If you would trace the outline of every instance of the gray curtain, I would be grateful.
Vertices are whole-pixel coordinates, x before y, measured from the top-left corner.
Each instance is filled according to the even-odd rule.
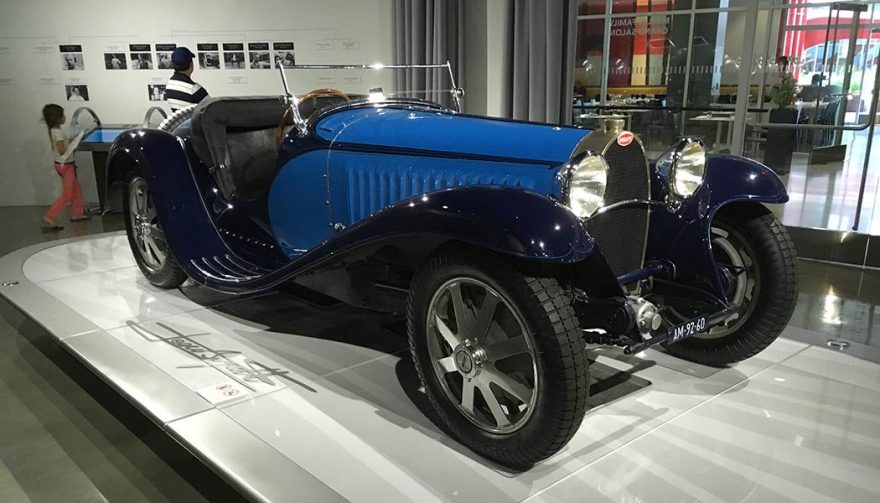
[[[448,60],[452,63],[453,71],[459,87],[463,87],[464,71],[463,23],[462,14],[465,0],[395,0],[393,30],[395,64],[443,64]],[[452,99],[448,91],[450,87],[448,72],[444,69],[429,69],[395,70],[395,91],[428,91],[409,93],[411,97],[425,98],[451,107]]]
[[[573,86],[577,15],[577,0],[509,0],[512,4],[508,38],[506,42],[505,60],[502,68],[508,79],[508,83],[502,90],[503,115],[514,118],[544,122],[570,124]]]

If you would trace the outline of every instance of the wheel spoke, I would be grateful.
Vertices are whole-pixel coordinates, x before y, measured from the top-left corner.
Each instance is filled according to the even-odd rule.
[[[443,338],[453,349],[461,343],[460,339],[458,335],[453,333],[445,322],[439,316],[435,314],[435,325],[438,331]]]
[[[474,324],[472,336],[477,340],[483,339],[487,334],[495,315],[496,309],[499,303],[499,298],[492,292],[487,290],[485,299],[482,306],[477,314],[475,323]]]
[[[529,352],[525,336],[520,335],[516,337],[512,337],[502,342],[486,347],[486,351],[490,360],[496,362],[515,355]]]
[[[457,369],[454,362],[454,358],[452,355],[442,358],[436,360],[440,365],[447,373],[451,372],[455,372]]]
[[[756,283],[754,279],[748,279],[746,284],[745,295],[745,299],[752,302],[753,298],[755,285]]]
[[[492,393],[491,388],[487,382],[483,382],[479,386],[482,395],[489,408],[498,428],[509,426],[510,422],[493,392]]]
[[[147,202],[146,201],[147,197],[146,190],[142,188],[139,188],[136,193],[136,199],[137,211],[138,215],[143,216],[146,211]]]
[[[150,225],[150,235],[155,239],[164,243],[168,243],[165,237],[164,232],[158,225]]]
[[[461,405],[464,410],[471,414],[474,414],[474,397],[475,383],[469,380],[465,380],[462,390],[462,394]]]
[[[468,317],[467,308],[465,307],[461,291],[461,287],[460,283],[454,283],[448,287],[453,304],[455,319],[459,333],[461,333],[463,328],[468,324]]]
[[[134,222],[134,216],[139,215],[138,206],[138,201],[137,192],[136,192],[130,196],[129,205],[129,211]]]
[[[145,240],[154,257],[156,265],[160,264],[164,257],[163,253],[155,242],[151,237],[147,237]]]
[[[496,385],[522,402],[528,404],[533,391],[512,377],[505,374],[493,366],[489,365],[480,371],[486,374],[485,380]]]

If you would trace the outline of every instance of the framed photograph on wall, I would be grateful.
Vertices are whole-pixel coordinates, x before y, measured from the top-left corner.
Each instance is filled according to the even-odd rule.
[[[148,84],[147,86],[148,96],[149,101],[166,101],[166,85],[158,84]]]
[[[296,65],[295,64],[294,42],[274,42],[273,45],[274,53],[273,64],[274,66],[274,58],[280,58],[284,68],[290,68]]]
[[[263,42],[258,43],[248,43],[248,47],[249,69],[269,69],[273,68],[273,64],[269,49],[269,43]]]
[[[129,47],[130,52],[131,68],[135,70],[150,70],[154,68],[153,64],[151,48],[151,44],[130,44]]]
[[[167,70],[173,69],[171,58],[171,54],[176,48],[176,44],[159,44],[155,44],[156,50],[156,68],[162,70],[169,69]]]
[[[216,69],[220,69],[219,45],[215,43],[199,43],[197,46],[197,54],[199,66],[202,69],[207,69],[211,70]]]
[[[111,53],[104,53],[104,57],[105,67],[106,70],[123,70],[127,69],[126,54],[123,52],[113,52]]]
[[[65,71],[79,71],[84,70],[84,65],[82,47],[81,45],[60,45],[59,48],[61,58],[62,70]]]
[[[224,69],[245,69],[244,43],[222,43],[223,53]]]
[[[66,85],[65,88],[67,100],[69,102],[89,101],[89,93],[87,85],[81,84],[75,85]]]

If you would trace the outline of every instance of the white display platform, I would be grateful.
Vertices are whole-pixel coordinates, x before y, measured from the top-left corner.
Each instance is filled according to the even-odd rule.
[[[0,259],[0,283],[3,296],[41,325],[69,350],[200,458],[250,498],[271,501],[617,501],[880,501],[880,365],[783,338],[752,359],[721,371],[683,362],[656,351],[641,355],[633,380],[645,379],[653,384],[619,393],[624,396],[591,410],[571,443],[557,455],[524,473],[509,473],[470,452],[440,431],[421,409],[425,407],[396,319],[340,305],[319,305],[281,293],[243,300],[211,294],[203,290],[161,291],[149,286],[134,265],[123,233],[113,234],[27,248]],[[595,352],[600,367],[627,371],[633,366],[612,349]]]

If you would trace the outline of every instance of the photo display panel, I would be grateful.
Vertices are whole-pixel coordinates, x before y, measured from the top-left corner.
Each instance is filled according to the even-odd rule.
[[[89,101],[89,95],[88,86],[84,84],[77,84],[73,85],[65,85],[65,90],[67,101],[72,102],[78,102]]]
[[[176,48],[176,44],[159,44],[155,44],[156,50],[156,67],[159,69],[173,69],[171,57],[172,53]]]
[[[295,64],[294,42],[273,42],[274,58],[280,58],[284,68],[292,68]]]
[[[151,44],[129,44],[130,59],[131,65],[131,69],[136,70],[150,70],[154,69],[152,55]]]
[[[270,69],[274,66],[270,55],[269,46],[269,42],[253,42],[247,44],[248,48],[249,68],[252,69]]]
[[[148,98],[151,101],[166,101],[166,85],[162,84],[147,84],[147,88]]]
[[[84,70],[84,66],[82,45],[66,44],[64,45],[59,45],[59,49],[61,60],[61,66],[63,71],[80,71]]]
[[[223,55],[224,69],[245,69],[244,43],[222,43]]]
[[[219,45],[216,43],[197,43],[197,54],[199,66],[202,69],[212,70],[213,69],[220,69],[220,60]]]

